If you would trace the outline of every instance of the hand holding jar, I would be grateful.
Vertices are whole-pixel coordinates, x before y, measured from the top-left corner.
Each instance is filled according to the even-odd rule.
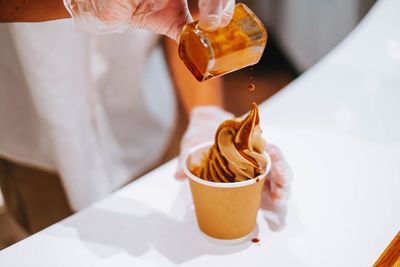
[[[184,25],[191,22],[192,18],[189,12],[187,1],[183,0],[64,0],[64,4],[74,20],[75,28],[80,31],[98,34],[103,34],[126,31],[130,27],[147,29],[157,33],[166,35],[171,38],[177,40]],[[199,0],[200,20],[203,25],[208,25],[214,29],[225,26],[230,21],[232,14],[235,1],[229,0]]]

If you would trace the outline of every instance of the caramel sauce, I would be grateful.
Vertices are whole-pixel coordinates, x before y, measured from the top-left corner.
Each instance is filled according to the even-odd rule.
[[[196,22],[184,26],[186,28],[182,34],[178,52],[181,58],[197,80],[202,81],[229,72],[234,69],[242,68],[248,61],[247,56],[249,53],[246,48],[250,46],[251,40],[236,24],[231,23],[225,28],[210,32],[204,32],[199,28]]]
[[[236,4],[232,19],[226,27],[209,32],[200,28],[197,21],[189,24],[185,25],[181,34],[178,50],[179,56],[198,81],[202,81],[228,73],[256,63],[259,61],[264,50],[267,39],[267,34],[265,28],[252,11],[242,4]]]
[[[242,150],[238,150],[238,151],[242,157],[243,157],[247,160],[254,166],[258,166],[258,164],[256,160],[248,155]],[[255,169],[258,167],[254,167]]]
[[[257,238],[253,238],[252,237],[251,242],[258,244],[260,241],[261,240]]]
[[[248,123],[244,122],[246,123],[243,127],[242,131],[239,136],[240,142],[235,142],[235,145],[238,150],[243,150],[247,149],[248,145],[248,140],[252,129],[252,125]]]
[[[256,88],[255,84],[254,83],[250,83],[248,86],[248,90],[250,91],[254,91]],[[252,80],[252,77],[251,78]]]
[[[238,182],[236,175],[229,167],[229,162],[222,154],[218,145],[218,137],[223,129],[226,130],[232,134],[231,141],[239,154],[248,161],[254,170],[254,176],[248,179],[254,178],[260,175],[260,170],[259,163],[252,157],[248,155],[245,151],[248,147],[249,140],[251,137],[253,126],[259,124],[259,117],[257,103],[253,103],[251,112],[247,117],[241,120],[228,120],[221,123],[215,135],[215,143],[210,147],[209,151],[205,153],[200,165],[192,167],[193,174],[205,180],[217,182]],[[259,178],[256,178],[256,182],[259,182]],[[239,141],[235,143],[235,139]]]
[[[204,74],[208,71],[209,58],[209,54],[207,49],[201,41],[196,34],[194,30],[185,30],[182,34],[180,44],[178,48],[178,52],[181,59],[182,59],[186,66],[195,77],[196,79],[200,81],[204,80]],[[190,24],[184,27],[189,27],[194,29],[195,25]]]

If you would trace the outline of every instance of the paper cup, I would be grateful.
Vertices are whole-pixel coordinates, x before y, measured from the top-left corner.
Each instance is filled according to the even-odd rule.
[[[227,183],[213,182],[204,180],[194,175],[190,170],[192,166],[200,163],[210,147],[213,143],[206,143],[193,148],[185,160],[184,169],[185,174],[189,177],[189,181],[199,228],[207,235],[213,238],[226,240],[241,239],[252,233],[256,226],[256,218],[261,199],[261,193],[265,180],[266,175],[269,173],[271,166],[271,160],[268,154],[263,153],[267,160],[267,167],[265,172],[256,178],[241,182]]]

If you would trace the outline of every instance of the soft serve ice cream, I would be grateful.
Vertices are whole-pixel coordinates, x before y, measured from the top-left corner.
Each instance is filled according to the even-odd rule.
[[[238,182],[256,178],[265,171],[267,163],[265,156],[263,154],[265,143],[261,135],[259,113],[257,105],[253,103],[251,112],[244,118],[238,118],[224,121],[218,128],[215,135],[215,141],[200,164],[192,167],[192,173],[205,180],[216,182]]]

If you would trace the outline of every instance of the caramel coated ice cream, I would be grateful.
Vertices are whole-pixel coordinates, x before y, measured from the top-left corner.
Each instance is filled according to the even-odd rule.
[[[238,118],[224,121],[218,128],[215,135],[215,141],[202,161],[200,165],[194,166],[191,171],[197,176],[205,180],[217,182],[239,182],[255,178],[265,171],[267,162],[263,154],[265,143],[261,135],[259,113],[257,105],[253,103],[251,112],[244,118]]]

